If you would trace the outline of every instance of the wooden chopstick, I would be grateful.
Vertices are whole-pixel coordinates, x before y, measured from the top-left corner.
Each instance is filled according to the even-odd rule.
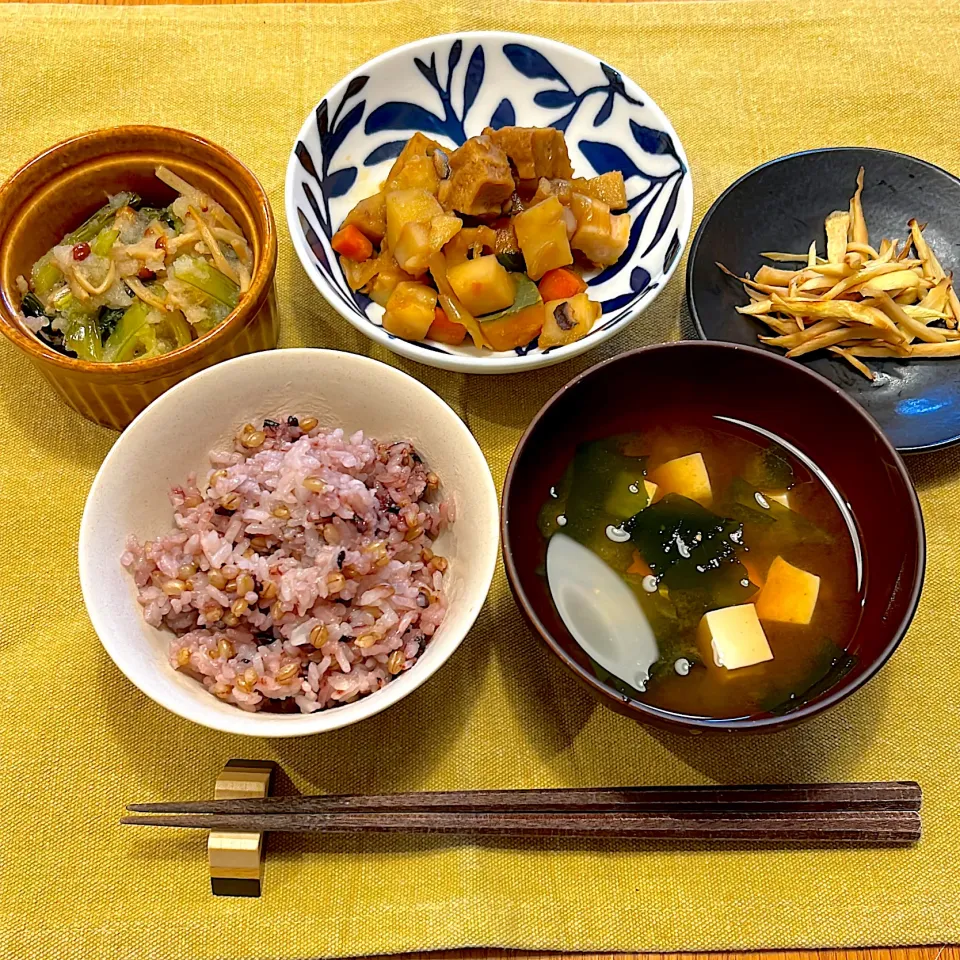
[[[429,792],[362,796],[307,796],[211,801],[181,801],[128,804],[127,811],[144,813],[242,815],[385,813],[565,813],[733,813],[813,811],[919,811],[921,804],[921,789],[915,781],[896,782],[664,787],[623,787]]]
[[[125,817],[120,822],[126,824],[255,832],[395,833],[457,835],[467,837],[553,837],[595,839],[603,838],[786,843],[844,843],[904,845],[916,842],[921,836],[920,814],[915,811],[804,811],[723,815],[654,813],[624,814],[605,812],[577,813],[464,813],[460,812],[292,814],[287,813],[222,815],[201,813]]]

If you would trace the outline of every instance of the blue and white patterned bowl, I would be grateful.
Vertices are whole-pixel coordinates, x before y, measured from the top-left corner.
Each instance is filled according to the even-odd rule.
[[[335,85],[304,123],[288,164],[285,189],[286,216],[296,250],[308,275],[333,308],[366,335],[400,355],[443,369],[488,373],[513,372],[550,365],[585,352],[626,327],[651,303],[673,274],[689,236],[693,205],[691,178],[683,148],[668,119],[641,88],[602,61],[578,49],[538,37],[501,32],[478,32],[434,37],[397,48],[366,63]],[[603,313],[588,336],[573,344],[541,350],[535,343],[515,351],[495,352],[394,338],[381,327],[382,308],[349,289],[329,240],[355,202],[376,192],[406,140],[418,130],[451,147],[488,127],[514,126],[551,126],[565,131],[575,175],[588,176],[621,169],[626,181],[632,225],[627,250],[618,263],[589,278],[590,296],[602,304]]]

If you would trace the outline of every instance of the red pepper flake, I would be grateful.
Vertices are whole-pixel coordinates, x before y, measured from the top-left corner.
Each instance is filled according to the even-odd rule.
[[[75,244],[72,250],[72,256],[75,261],[83,261],[90,255],[91,251],[89,243],[85,242]]]
[[[167,248],[166,238],[165,235],[159,235],[155,243],[155,249],[161,249],[166,250]]]
[[[144,266],[139,269],[137,276],[141,281],[150,281],[156,279],[156,273]]]

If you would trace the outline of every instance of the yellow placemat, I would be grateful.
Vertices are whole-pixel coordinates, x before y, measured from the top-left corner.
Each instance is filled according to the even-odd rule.
[[[226,736],[185,723],[144,698],[119,674],[98,643],[82,608],[75,562],[78,523],[88,484],[115,437],[61,406],[6,342],[0,349],[0,583],[0,951],[4,957],[297,958],[475,945],[583,950],[716,949],[950,941],[960,939],[960,887],[954,855],[960,840],[957,768],[960,586],[953,570],[955,534],[960,518],[960,452],[912,459],[928,525],[930,560],[926,590],[913,628],[889,667],[848,703],[791,732],[754,739],[681,738],[651,732],[594,704],[524,629],[500,571],[486,608],[462,650],[425,687],[382,716],[328,736],[270,743]],[[699,217],[723,186],[758,162],[797,149],[828,144],[873,144],[900,149],[959,170],[960,24],[954,0],[840,3],[823,0],[599,4],[483,0],[371,2],[356,5],[123,8],[0,6],[0,177],[50,143],[78,131],[123,122],[159,122],[195,130],[234,151],[260,175],[281,218],[286,159],[302,119],[333,81],[372,55],[425,34],[494,27],[546,34],[593,51],[638,80],[673,119],[691,161]],[[271,837],[263,899],[232,901],[210,897],[202,834],[121,829],[116,822],[125,800],[209,796],[221,765],[230,757],[274,758],[303,792],[735,781],[918,778],[925,789],[925,839],[916,849],[776,852],[494,843],[477,846],[440,839]],[[330,310],[305,279],[283,228],[278,283],[285,345],[337,346],[398,364],[438,391],[463,415],[483,445],[499,485],[521,428],[556,387],[599,356],[682,334],[682,271],[635,327],[581,362],[513,378],[447,375],[376,351]]]

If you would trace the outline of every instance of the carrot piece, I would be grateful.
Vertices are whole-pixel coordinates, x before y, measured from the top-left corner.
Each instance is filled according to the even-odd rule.
[[[572,271],[564,268],[556,268],[546,272],[541,279],[538,286],[542,299],[546,302],[563,299],[567,299],[586,290],[587,286],[581,277]]]
[[[353,224],[349,224],[335,233],[331,240],[331,245],[334,251],[355,262],[362,262],[370,258],[373,252],[373,246],[370,240]]]
[[[625,572],[628,574],[646,576],[652,573],[651,569],[642,557],[638,551],[634,549],[632,552],[632,562]]]
[[[458,345],[464,341],[467,331],[463,325],[450,320],[442,308],[436,307],[433,321],[425,336],[430,339],[451,345]]]

